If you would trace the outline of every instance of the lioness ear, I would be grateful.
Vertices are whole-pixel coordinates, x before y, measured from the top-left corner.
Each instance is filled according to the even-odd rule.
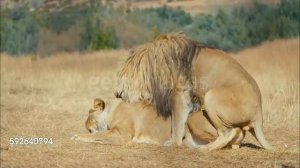
[[[100,98],[96,98],[95,100],[94,98],[94,106],[93,104],[94,109],[97,109],[104,110],[105,106],[105,102],[101,99]]]
[[[91,109],[89,110],[89,114],[91,114],[97,110]]]

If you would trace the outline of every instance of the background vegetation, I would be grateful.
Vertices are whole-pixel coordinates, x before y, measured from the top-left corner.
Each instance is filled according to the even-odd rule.
[[[29,7],[25,5],[19,6],[9,9],[1,9],[1,24],[0,28],[1,48],[1,52],[5,52],[12,55],[20,55],[32,53],[36,53],[40,55],[48,55],[56,52],[85,51],[114,48],[128,48],[149,40],[162,33],[183,30],[193,38],[214,47],[229,51],[237,51],[243,48],[259,44],[264,41],[280,38],[287,38],[299,36],[299,23],[300,19],[299,10],[299,0],[281,0],[283,1],[275,6],[269,6],[258,2],[246,7],[236,7],[230,10],[225,10],[221,9],[214,14],[204,14],[193,16],[180,9],[171,8],[166,6],[158,8],[138,9],[131,10],[125,7],[114,7],[110,4],[102,4],[98,1],[92,1],[89,6],[83,5],[69,6],[60,10],[37,10],[31,11]]]
[[[268,141],[275,147],[275,151],[258,150],[256,146],[260,146],[253,136],[247,134],[240,150],[219,150],[215,152],[204,153],[186,148],[168,148],[155,145],[129,145],[121,146],[84,143],[71,141],[70,138],[75,134],[88,133],[83,125],[94,98],[99,97],[109,101],[113,100],[118,69],[128,53],[126,49],[107,50],[102,48],[127,48],[144,42],[164,32],[180,30],[186,31],[191,37],[214,46],[233,51],[239,50],[245,47],[259,44],[262,41],[277,38],[287,38],[299,35],[299,0],[285,0],[281,4],[276,0],[260,0],[260,2],[268,1],[271,6],[267,6],[257,3],[250,6],[247,0],[220,0],[216,1],[206,0],[173,1],[169,6],[180,3],[182,8],[190,13],[167,7],[153,9],[143,9],[144,5],[165,0],[123,0],[141,2],[138,10],[132,10],[125,7],[113,7],[109,4],[105,5],[94,3],[90,6],[60,5],[71,0],[0,0],[1,12],[1,50],[0,55],[1,78],[0,83],[1,113],[0,138],[1,154],[0,159],[2,167],[111,167],[198,167],[202,165],[209,167],[282,167],[299,167],[299,76],[299,37],[276,40],[230,54],[253,76],[261,91],[263,107],[263,131]],[[9,145],[9,139],[14,137],[42,137],[53,138],[53,145],[19,146]],[[9,3],[19,1],[30,2],[30,4],[7,9],[1,8],[4,1]],[[42,4],[47,1],[59,2],[58,7],[45,9]],[[242,5],[236,2],[242,2],[246,7],[235,7]],[[72,0],[72,2],[80,2],[88,0]],[[45,56],[52,55],[39,60],[40,55]],[[96,52],[85,52],[85,51],[101,50]],[[207,14],[194,14],[202,12]],[[222,6],[221,10],[215,10]],[[38,7],[33,10],[32,6]]]

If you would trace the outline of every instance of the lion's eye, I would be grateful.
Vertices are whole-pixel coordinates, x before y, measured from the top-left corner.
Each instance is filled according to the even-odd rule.
[[[87,130],[91,133],[93,132],[91,129]]]

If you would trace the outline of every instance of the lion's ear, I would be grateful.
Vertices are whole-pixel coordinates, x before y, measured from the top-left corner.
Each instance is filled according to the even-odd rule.
[[[98,109],[103,110],[105,109],[105,103],[102,99],[98,98],[97,98],[95,99],[94,100],[94,106],[93,104],[94,109]]]

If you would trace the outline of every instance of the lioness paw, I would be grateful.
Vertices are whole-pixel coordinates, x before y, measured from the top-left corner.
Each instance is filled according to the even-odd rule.
[[[211,151],[211,149],[208,149],[210,148],[205,145],[201,145],[203,146],[199,146],[198,148],[200,152],[206,153]]]
[[[240,145],[232,145],[231,148],[234,149],[239,149],[240,147]]]
[[[72,140],[77,140],[78,139],[78,135],[76,134],[72,136],[71,139]]]
[[[175,146],[175,144],[176,144],[174,139],[170,138],[172,139],[167,140],[164,144],[164,146]]]

